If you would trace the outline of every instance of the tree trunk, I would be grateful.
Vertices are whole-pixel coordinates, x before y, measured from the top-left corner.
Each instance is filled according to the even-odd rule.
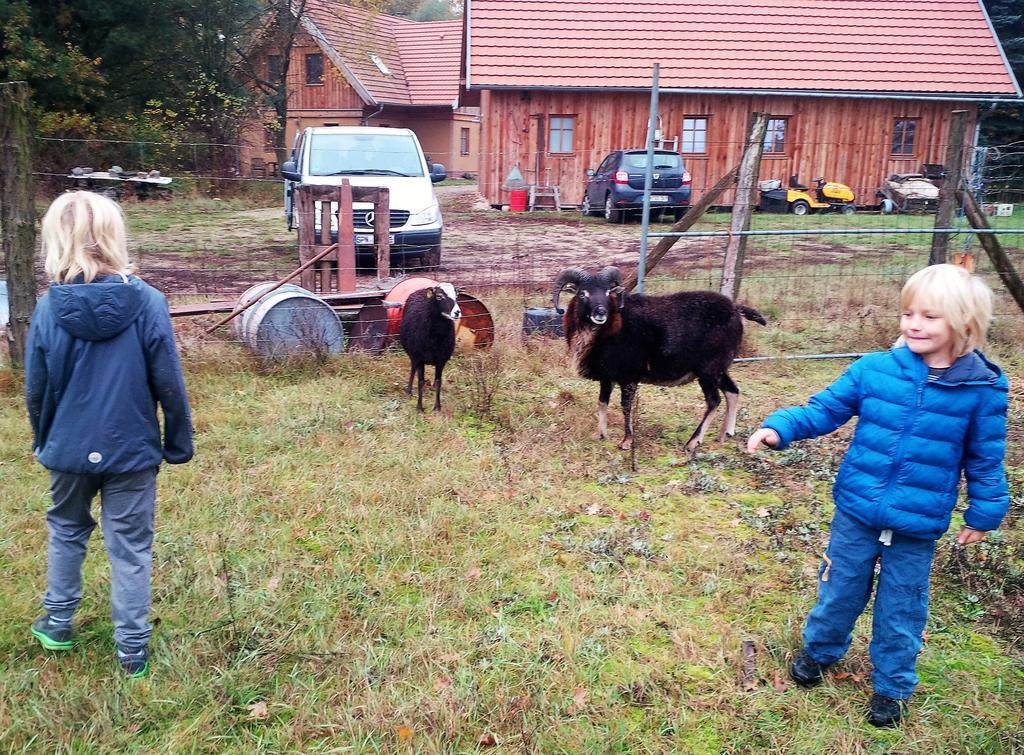
[[[764,139],[768,118],[768,113],[752,113],[748,141],[739,168],[737,180],[738,184],[730,221],[730,235],[725,254],[720,292],[734,301],[738,293],[742,276],[743,264],[748,237],[740,234],[749,230],[752,211],[755,201]]]
[[[945,159],[946,176],[940,189],[935,218],[935,228],[950,228],[957,203],[957,196],[960,186],[964,156],[964,144],[967,110],[955,110],[952,114],[949,137]],[[947,262],[949,234],[936,232],[933,236],[929,260],[929,266]]]
[[[36,300],[36,286],[33,262],[35,247],[35,219],[34,196],[31,156],[31,136],[28,117],[29,96],[27,84],[23,82],[0,83],[0,220],[4,261],[8,282],[10,318],[7,334],[11,365],[18,368],[23,366],[28,327]]]

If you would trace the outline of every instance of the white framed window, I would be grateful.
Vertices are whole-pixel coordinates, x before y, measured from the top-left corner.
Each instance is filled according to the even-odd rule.
[[[681,152],[685,154],[707,154],[707,142],[708,120],[707,116],[686,116],[683,121]]]
[[[915,139],[918,119],[914,118],[897,118],[894,122],[892,145],[892,150],[891,154],[895,156],[902,156],[913,155],[915,151]]]
[[[767,126],[764,141],[764,154],[786,155],[787,151],[787,134],[788,118],[769,118]]]
[[[574,149],[574,136],[576,116],[566,115],[554,115],[550,117],[549,130],[549,153],[572,153]]]

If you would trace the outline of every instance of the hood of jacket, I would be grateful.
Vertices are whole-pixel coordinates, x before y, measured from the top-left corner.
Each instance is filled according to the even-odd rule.
[[[975,350],[956,359],[950,367],[942,374],[937,383],[950,386],[966,384],[983,385],[999,385],[1003,374],[1001,369],[995,364],[987,359],[982,352]],[[905,345],[892,349],[892,353],[898,364],[918,379],[926,379],[928,369],[923,359],[914,353]]]
[[[977,384],[998,384],[1003,371],[995,364],[987,359],[981,352],[976,350],[957,359],[943,375],[939,382],[954,384],[972,383]]]
[[[124,278],[115,275],[99,277],[90,283],[74,282],[66,284],[51,284],[49,291],[52,310],[58,325],[76,338],[91,341],[105,341],[119,334],[131,325],[139,317],[145,303],[141,282],[135,277]]]

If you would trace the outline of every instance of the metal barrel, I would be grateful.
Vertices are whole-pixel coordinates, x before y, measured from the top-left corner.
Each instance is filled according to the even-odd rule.
[[[456,344],[459,349],[488,348],[494,343],[494,321],[486,306],[479,299],[465,292],[459,292],[457,299],[462,315],[456,325]]]
[[[263,357],[276,358],[305,354],[331,354],[343,351],[345,346],[345,334],[337,314],[320,297],[298,286],[284,286],[263,296],[238,319],[242,321],[238,329],[241,341]],[[252,296],[259,296],[259,292],[254,292]]]

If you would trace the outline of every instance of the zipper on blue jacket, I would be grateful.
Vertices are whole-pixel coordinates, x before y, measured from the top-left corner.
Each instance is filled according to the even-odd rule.
[[[922,406],[923,398],[923,391],[927,383],[927,375],[923,382],[917,383],[917,399],[915,409],[912,413],[907,422],[903,424],[892,468],[893,472],[889,476],[889,478],[882,496],[879,500],[879,506],[876,513],[881,513],[881,507],[888,498],[891,490],[895,484],[895,479],[901,464],[904,453],[904,448],[907,435],[910,433],[913,422],[918,413],[917,410]],[[876,520],[876,524],[880,524],[880,521]]]

